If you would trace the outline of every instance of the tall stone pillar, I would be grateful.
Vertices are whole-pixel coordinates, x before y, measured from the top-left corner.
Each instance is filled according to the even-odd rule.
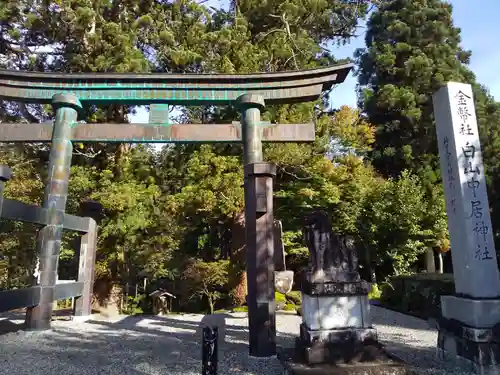
[[[33,330],[43,330],[50,329],[53,306],[53,300],[58,270],[58,264],[63,226],[63,222],[66,205],[72,154],[71,131],[73,125],[77,120],[81,105],[77,97],[70,94],[58,94],[53,97],[52,104],[56,114],[53,130],[47,182],[45,192],[43,207],[47,209],[47,225],[41,230],[38,243],[38,251],[40,259],[39,270],[40,301],[39,305],[28,310],[26,318],[26,328]]]
[[[245,198],[245,210],[246,232],[248,296],[247,298],[249,319],[249,355],[257,357],[268,357],[276,354],[275,302],[274,297],[274,252],[273,219],[273,179],[276,173],[275,165],[263,162],[262,151],[262,129],[260,125],[260,113],[264,106],[264,100],[260,95],[246,94],[239,98],[238,104],[242,112],[242,135],[244,148]]]
[[[455,284],[455,295],[441,297],[442,319],[438,321],[439,328],[438,347],[442,356],[464,360],[472,367],[478,367],[482,370],[500,363],[500,346],[495,332],[500,326],[500,279],[491,223],[484,170],[471,85],[459,83],[448,83],[435,94],[433,98],[439,149],[441,170],[446,200]]]

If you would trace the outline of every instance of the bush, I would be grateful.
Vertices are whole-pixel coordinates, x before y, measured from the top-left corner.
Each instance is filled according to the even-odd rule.
[[[283,310],[286,311],[297,311],[297,306],[295,304],[291,303],[287,303],[284,307]]]
[[[440,302],[441,295],[451,295],[455,292],[453,274],[434,274],[426,273],[424,274],[398,276],[392,277],[388,283],[382,284],[381,297],[382,304],[404,313],[410,313],[426,319],[430,317],[439,317],[441,313]]]
[[[368,295],[369,300],[373,300],[376,301],[380,300],[382,293],[377,284],[372,284],[372,288],[369,294]]]
[[[283,310],[287,302],[285,295],[281,293],[277,292],[275,292],[275,296],[276,310]]]
[[[232,309],[232,312],[248,312],[248,306],[238,306],[240,307],[236,307]]]
[[[129,296],[127,301],[124,305],[123,309],[120,313],[127,315],[140,315],[144,313],[143,307],[145,303],[145,299],[148,298],[144,295],[138,295],[137,297]]]
[[[286,294],[286,300],[294,304],[295,305],[301,305],[301,292],[299,291],[292,291]]]
[[[286,303],[286,296],[283,294],[279,292],[275,292],[275,299],[276,303],[281,302]]]

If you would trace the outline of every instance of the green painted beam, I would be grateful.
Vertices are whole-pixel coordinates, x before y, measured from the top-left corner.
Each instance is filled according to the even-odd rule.
[[[238,121],[231,124],[175,124],[167,125],[163,123],[143,124],[98,124],[78,123],[72,129],[71,141],[80,142],[114,142],[137,143],[229,143],[242,141],[241,126]],[[273,124],[262,121],[261,128],[263,142],[310,142],[315,140],[315,127],[313,123],[299,124]],[[5,123],[0,125],[0,142],[51,142],[53,123],[16,124]]]

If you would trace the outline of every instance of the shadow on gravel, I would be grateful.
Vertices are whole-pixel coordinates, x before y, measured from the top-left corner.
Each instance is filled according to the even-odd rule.
[[[416,347],[401,341],[392,341],[388,342],[384,341],[384,346],[386,350],[400,359],[407,364],[412,374],[427,375],[475,374],[472,369],[468,367],[466,368],[464,364],[460,364],[452,361],[444,361],[439,359],[437,355],[437,351],[436,347]]]
[[[379,325],[398,326],[396,327],[404,328],[427,331],[435,331],[435,329],[431,327],[428,321],[423,319],[408,315],[381,307],[377,306],[371,306],[371,311],[373,322],[374,324]]]
[[[14,333],[21,330],[25,329],[25,322],[24,324],[26,314],[25,309],[14,311],[0,313],[0,336],[9,333]],[[70,320],[73,315],[73,309],[59,309],[54,311],[53,312],[53,320]]]
[[[54,325],[53,332],[31,333],[22,332],[0,337],[0,367],[5,374],[32,375],[42,370],[45,375],[71,374],[78,375],[201,375],[201,336],[198,318],[177,316],[173,317],[141,316],[128,316],[116,322],[105,319],[96,319],[81,325],[65,321]],[[220,358],[218,375],[282,375],[284,371],[276,359],[257,359],[248,357],[248,330],[245,318],[230,316],[231,324],[226,325],[224,342],[220,344]],[[392,334],[384,333],[386,349],[412,366],[418,363],[419,369],[413,373],[440,374],[459,373],[452,364],[446,366],[436,358],[435,346],[423,347],[414,342],[405,334],[399,332]],[[295,335],[278,332],[277,344],[284,346],[293,346]],[[376,324],[390,325],[393,320],[374,317]],[[410,323],[411,329],[422,329],[418,322]]]
[[[67,321],[57,326],[50,332],[34,333],[22,333],[0,337],[0,367],[8,373],[18,375],[32,375],[42,368],[46,375],[58,374],[87,375],[157,375],[161,374],[182,375],[201,375],[201,335],[198,329],[198,322],[150,316],[131,316],[117,322],[102,320],[95,320],[85,323],[85,332],[77,330],[83,325],[76,326]],[[256,359],[248,357],[248,333],[243,326],[226,325],[226,341],[220,344],[219,375],[230,374],[282,374],[283,370],[276,359]]]

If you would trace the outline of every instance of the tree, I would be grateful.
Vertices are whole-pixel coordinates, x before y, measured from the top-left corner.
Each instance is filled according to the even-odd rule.
[[[338,153],[344,154],[350,152],[354,152],[358,155],[363,155],[372,150],[372,147],[375,140],[375,129],[361,113],[358,109],[353,108],[346,106],[342,106],[331,114],[332,126],[331,135],[333,139],[333,149],[329,151],[334,155]]]
[[[356,31],[357,23],[365,14],[369,2],[364,0],[306,1],[234,1],[230,11],[209,8],[192,0],[156,1],[96,1],[84,0],[56,1],[49,6],[26,0],[20,2],[4,1],[0,17],[3,33],[0,37],[0,65],[18,69],[67,72],[143,72],[246,73],[261,71],[272,72],[320,67],[336,61],[334,56],[323,48],[326,43],[345,43]],[[145,271],[154,278],[189,281],[190,296],[202,297],[213,311],[216,302],[229,292],[234,294],[234,302],[242,304],[245,290],[245,254],[244,243],[242,145],[170,145],[158,154],[149,147],[126,144],[77,144],[74,151],[67,211],[76,214],[81,200],[91,198],[103,203],[105,216],[101,224],[98,248],[97,276],[110,284],[133,283],[138,272]],[[403,257],[412,250],[420,251],[420,242],[427,246],[435,239],[423,233],[437,221],[418,210],[413,197],[408,203],[397,206],[392,201],[404,198],[407,190],[419,197],[416,192],[380,178],[364,156],[374,148],[374,129],[370,117],[354,108],[329,109],[327,91],[317,102],[267,107],[262,116],[263,120],[284,123],[315,122],[317,138],[312,144],[265,144],[264,149],[265,160],[278,164],[278,174],[275,181],[276,215],[284,224],[284,241],[290,265],[296,269],[306,264],[307,252],[302,237],[302,219],[310,209],[320,208],[330,212],[335,232],[352,233],[373,242],[371,251],[388,259],[383,251],[390,228],[402,233],[401,239],[392,243],[396,255]],[[5,161],[17,170],[17,182],[7,194],[39,202],[49,147],[44,145],[30,145],[10,154],[7,147]],[[182,122],[228,123],[239,119],[240,113],[236,107],[201,106],[182,110]],[[53,116],[50,106],[4,104],[0,106],[1,121],[43,121]],[[0,265],[0,277],[14,275],[17,283],[27,266],[15,276],[12,270],[17,261],[13,257],[26,243],[19,228],[0,237],[1,255],[12,256],[8,263]],[[127,122],[134,108],[126,106],[103,106],[86,107],[87,122]],[[370,227],[378,217],[389,217],[389,223]],[[376,196],[383,197],[383,206],[375,206]],[[65,253],[69,259],[75,254],[67,247]],[[30,167],[23,169],[24,161],[30,161]]]
[[[460,30],[453,25],[451,5],[440,0],[391,0],[380,4],[377,10],[373,12],[368,22],[366,36],[366,48],[356,52],[360,105],[372,124],[376,126],[376,142],[371,156],[375,167],[386,176],[399,176],[403,170],[407,169],[424,174],[431,183],[438,180],[439,161],[437,155],[437,146],[432,104],[432,95],[447,81],[474,82],[474,75],[464,66],[469,63],[470,53],[460,48]]]
[[[209,313],[213,315],[215,308],[215,303],[222,297],[222,288],[227,284],[228,268],[229,262],[227,261],[204,262],[200,260],[196,260],[189,264],[183,274],[183,278],[190,282],[190,292],[191,298],[195,297],[206,298],[209,306]]]
[[[500,149],[500,103],[496,102],[488,92],[487,88],[477,84],[473,86],[474,99],[478,123],[479,134],[481,143],[482,155],[484,163],[489,200],[491,211],[492,226],[494,233],[495,242],[498,243],[500,236],[500,201],[498,197],[500,194],[500,159],[498,150]]]
[[[460,47],[460,30],[453,25],[451,5],[441,0],[392,0],[380,4],[377,10],[372,13],[367,26],[366,47],[356,52],[360,105],[371,123],[376,126],[374,151],[369,154],[375,168],[385,176],[398,177],[405,168],[421,175],[430,195],[440,181],[438,151],[432,101],[432,95],[448,81],[466,82],[472,84],[492,212],[492,217],[495,239],[499,239],[500,217],[500,208],[497,197],[500,191],[498,148],[500,147],[500,109],[484,86],[478,84],[473,73],[467,67],[471,54]]]
[[[437,200],[440,204],[436,205],[434,200],[429,200],[424,186],[421,179],[416,175],[411,175],[408,171],[404,171],[399,179],[380,180],[368,195],[363,207],[363,213],[359,215],[358,226],[359,234],[370,259],[379,269],[379,274],[384,277],[394,274],[407,274],[420,255],[429,247],[438,247],[443,235],[446,231],[446,215],[442,198]]]

